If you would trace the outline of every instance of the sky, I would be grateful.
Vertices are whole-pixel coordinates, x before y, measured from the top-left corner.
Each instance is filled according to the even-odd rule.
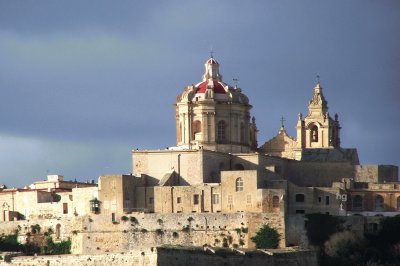
[[[96,180],[101,174],[122,174],[132,172],[131,149],[161,149],[175,145],[175,113],[173,103],[185,87],[200,81],[211,50],[220,67],[224,83],[233,84],[233,78],[238,79],[238,85],[249,98],[259,131],[258,140],[260,146],[279,132],[281,116],[286,118],[285,127],[289,135],[294,136],[298,112],[305,114],[318,74],[331,115],[338,113],[342,129],[341,133],[342,147],[358,149],[361,164],[387,164],[400,165],[400,2],[396,0],[333,0],[329,1],[309,0],[300,1],[290,0],[241,1],[237,0],[168,1],[42,0],[0,0],[0,182],[10,187],[22,187],[38,180],[44,180],[48,174],[62,174],[66,180]]]

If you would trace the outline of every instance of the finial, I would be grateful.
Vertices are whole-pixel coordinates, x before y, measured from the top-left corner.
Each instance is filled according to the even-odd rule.
[[[298,120],[302,120],[302,114],[301,111],[298,115]]]
[[[210,57],[213,58],[214,50],[213,52],[213,48],[211,45],[210,53]]]
[[[318,74],[316,77],[316,83],[319,84],[320,84],[320,77]]]
[[[237,78],[233,78],[233,80],[235,84],[235,88],[239,87],[238,86],[238,79]]]
[[[280,120],[281,122],[281,128],[284,128],[284,122],[286,121],[284,117],[282,116]]]

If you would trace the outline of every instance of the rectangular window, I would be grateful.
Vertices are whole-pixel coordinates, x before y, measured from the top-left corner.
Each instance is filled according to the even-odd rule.
[[[303,194],[296,194],[295,197],[295,201],[298,202],[305,202],[305,195]]]
[[[198,194],[194,194],[193,197],[193,203],[194,205],[198,205],[199,203],[199,195]]]
[[[181,197],[177,197],[177,203],[181,203]]]
[[[233,202],[233,200],[232,195],[228,195],[228,204],[232,204]]]
[[[149,204],[154,204],[154,198],[153,197],[149,197]]]
[[[325,204],[328,205],[330,204],[330,198],[331,197],[327,196],[325,198]]]
[[[247,195],[246,198],[246,200],[247,204],[251,204],[251,195]]]
[[[215,204],[219,204],[219,194],[213,194],[212,197],[212,203]]]
[[[303,214],[306,212],[303,210],[296,210],[296,214]]]
[[[68,214],[68,203],[63,203],[63,214]]]
[[[318,197],[318,202],[321,203],[322,199],[321,197]]]

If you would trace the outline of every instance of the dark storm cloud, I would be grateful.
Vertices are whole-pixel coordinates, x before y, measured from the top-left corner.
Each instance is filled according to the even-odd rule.
[[[316,75],[320,75],[331,114],[338,112],[342,127],[342,142],[344,147],[358,147],[362,163],[385,163],[400,164],[397,152],[400,148],[396,138],[400,131],[399,79],[400,67],[398,30],[400,26],[399,5],[394,1],[332,1],[328,3],[320,1],[256,1],[251,3],[239,1],[17,1],[0,1],[0,86],[2,94],[0,98],[0,147],[7,155],[0,159],[0,183],[24,185],[46,174],[46,169],[74,178],[93,178],[106,172],[123,173],[130,172],[130,148],[163,148],[174,144],[175,127],[173,103],[185,86],[200,81],[209,50],[213,47],[225,82],[232,83],[232,78],[238,78],[243,91],[249,96],[260,131],[259,144],[273,137],[279,129],[281,115],[285,116],[287,130],[293,136],[298,112],[306,114]]]

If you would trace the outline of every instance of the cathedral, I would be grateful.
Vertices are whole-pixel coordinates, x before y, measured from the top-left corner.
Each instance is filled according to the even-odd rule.
[[[368,217],[400,215],[400,184],[398,180],[398,167],[390,165],[360,165],[356,148],[341,148],[339,116],[330,114],[321,84],[318,80],[311,91],[307,114],[299,113],[296,126],[296,136],[289,136],[282,125],[277,135],[258,146],[256,120],[251,114],[251,102],[242,89],[224,82],[218,61],[212,57],[205,61],[205,70],[200,81],[188,86],[177,96],[175,104],[176,146],[161,150],[132,150],[132,175],[108,175],[100,176],[97,184],[85,184],[77,182],[64,182],[62,176],[49,176],[47,181],[35,183],[24,189],[0,189],[0,221],[69,217],[84,217],[88,215],[107,217],[114,223],[127,214],[137,213],[153,215],[227,215],[252,215],[261,223],[260,216],[279,217],[278,225],[283,241],[281,246],[302,244],[302,235],[296,232],[305,226],[294,226],[308,213],[325,213],[343,217],[358,216],[366,217],[363,221],[366,229],[376,230],[377,222]],[[247,242],[257,229],[249,220],[249,232]],[[28,209],[23,203],[30,202]]]

